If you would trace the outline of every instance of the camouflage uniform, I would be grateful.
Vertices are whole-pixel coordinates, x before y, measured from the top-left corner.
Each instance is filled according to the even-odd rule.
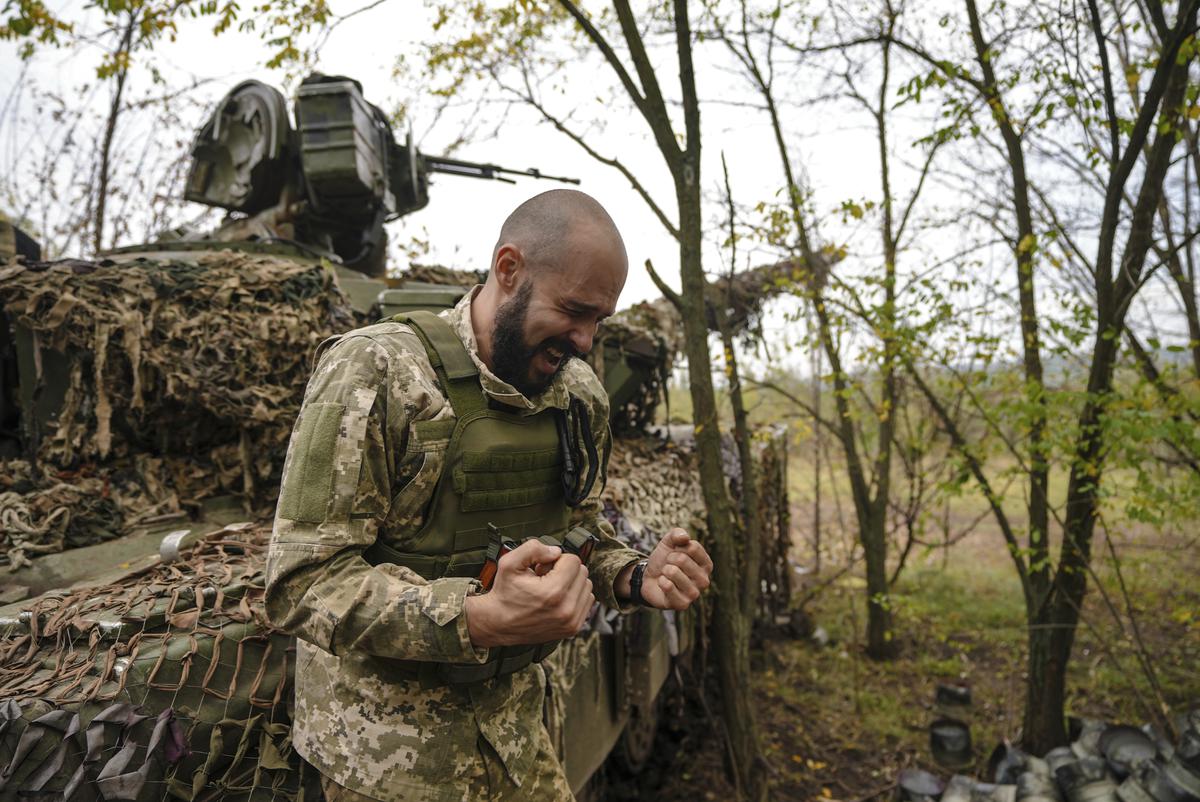
[[[418,450],[408,448],[412,423],[453,418],[421,342],[408,326],[387,321],[323,342],[287,454],[267,569],[267,610],[275,624],[298,636],[294,743],[299,753],[345,792],[388,802],[436,802],[486,798],[570,799],[571,793],[542,721],[546,682],[543,666],[536,663],[509,675],[471,685],[422,688],[418,679],[402,677],[395,661],[485,662],[488,652],[471,644],[463,608],[465,597],[481,589],[470,577],[426,580],[408,568],[385,563],[372,567],[361,555],[378,538],[399,549],[421,528],[424,513],[442,469],[446,441]],[[479,367],[481,385],[489,396],[526,414],[568,405],[571,393],[586,402],[600,452],[606,453],[608,402],[601,383],[583,362],[572,359],[543,394],[529,400],[479,362],[469,309],[478,287],[444,315]],[[642,556],[620,545],[601,513],[599,481],[589,498],[574,511],[573,522],[585,524],[602,538],[589,564],[597,598],[608,607],[621,608],[612,590],[616,574]]]

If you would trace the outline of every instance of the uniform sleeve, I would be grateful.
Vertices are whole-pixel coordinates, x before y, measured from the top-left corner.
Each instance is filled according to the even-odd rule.
[[[647,556],[625,546],[616,538],[614,528],[604,516],[601,498],[607,466],[607,457],[611,448],[611,437],[608,400],[602,389],[587,399],[590,412],[589,421],[601,463],[597,481],[587,499],[574,510],[573,523],[581,525],[598,536],[599,541],[589,562],[589,573],[593,581],[593,589],[598,600],[607,607],[625,612],[637,609],[630,602],[617,600],[613,585],[623,568]]]
[[[394,468],[400,462],[403,437],[412,410],[404,405],[404,390],[417,371],[406,354],[393,354],[370,337],[352,334],[322,353],[309,384],[289,445],[267,562],[266,613],[276,626],[335,655],[354,649],[385,658],[448,662],[484,662],[488,651],[471,645],[463,600],[479,586],[474,579],[450,578],[427,581],[410,570],[391,565],[374,567],[363,558],[363,551],[375,542],[378,529],[390,506]]]

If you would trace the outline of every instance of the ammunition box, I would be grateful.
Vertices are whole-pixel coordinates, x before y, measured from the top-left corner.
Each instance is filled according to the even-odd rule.
[[[302,170],[321,208],[337,200],[338,204],[367,205],[384,198],[386,192],[387,158],[379,126],[372,110],[353,81],[336,81],[301,85],[296,95],[296,115],[299,130]]]

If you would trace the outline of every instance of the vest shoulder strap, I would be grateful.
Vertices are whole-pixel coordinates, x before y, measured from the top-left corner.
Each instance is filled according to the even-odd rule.
[[[446,393],[456,417],[460,418],[486,408],[486,404],[478,376],[478,370],[462,342],[448,322],[433,312],[422,310],[416,310],[395,315],[390,320],[409,325],[419,337]]]

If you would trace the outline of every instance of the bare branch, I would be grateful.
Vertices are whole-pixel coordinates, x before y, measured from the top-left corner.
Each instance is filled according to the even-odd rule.
[[[1103,31],[1099,8],[1095,0],[1087,0],[1091,17],[1091,26],[1096,39],[1098,54],[1100,58],[1105,100],[1110,138],[1110,152],[1109,161],[1110,165],[1116,164],[1120,157],[1120,152],[1118,119],[1112,82],[1111,68],[1108,56],[1107,43]]]
[[[1033,587],[1027,566],[1015,533],[1004,510],[1001,499],[993,490],[979,459],[972,451],[966,439],[940,400],[925,381],[911,361],[906,358],[902,362],[941,422],[943,429],[950,438],[955,450],[966,462],[990,507],[1008,547],[1026,598],[1026,611],[1031,614],[1039,606],[1033,595]]]
[[[691,34],[686,0],[675,0],[675,25],[680,73],[680,83],[684,106],[686,149],[693,162],[698,159],[700,151],[700,110],[696,91],[694,66],[692,56]],[[627,6],[627,0],[618,0],[618,4]]]
[[[568,127],[562,119],[552,113],[533,95],[526,75],[526,92],[521,92],[505,84],[500,84],[502,88],[518,97],[539,112],[545,120],[583,149],[593,159],[620,172],[630,183],[632,187],[641,197],[670,235],[678,241],[679,229],[670,219],[650,194],[643,183],[618,158],[604,156],[597,151],[579,134]]]
[[[650,128],[668,167],[677,180],[681,173],[680,150],[670,126],[670,121],[654,78],[653,91],[650,86],[645,87],[645,94],[639,89],[609,42],[572,0],[559,0],[560,4],[569,12],[604,57],[616,74],[640,113]],[[622,23],[623,32],[640,75],[643,65],[637,64],[639,51],[652,77],[653,71],[642,45],[640,34],[634,25],[631,31],[625,31],[626,24]],[[618,11],[620,15],[621,2],[617,2]]]
[[[645,261],[645,267],[652,281],[660,292],[677,310],[681,310],[682,306],[682,301],[678,293],[669,286],[665,282],[659,275],[653,266],[651,259],[647,258]]]
[[[745,382],[751,385],[772,391],[782,396],[801,409],[814,420],[830,431],[840,441],[842,435],[836,423],[821,415],[817,409],[794,394],[774,382],[746,377]]]
[[[559,0],[560,4],[567,10],[604,57],[618,77],[631,99],[642,114],[646,116],[646,99],[629,74],[611,45],[599,30],[593,25],[591,21],[572,0]]]

